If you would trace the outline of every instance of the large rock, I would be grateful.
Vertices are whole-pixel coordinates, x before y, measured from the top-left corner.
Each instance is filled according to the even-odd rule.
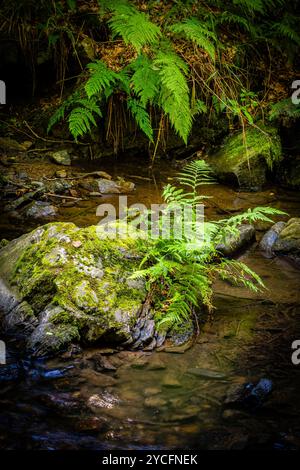
[[[234,134],[226,139],[221,149],[209,158],[209,163],[221,181],[232,183],[245,190],[259,190],[265,184],[268,167],[271,168],[273,163],[281,160],[282,156],[280,139],[275,128],[264,128],[263,132],[255,128],[249,128],[244,135],[241,133]]]
[[[292,257],[298,261],[300,260],[300,218],[292,218],[287,222],[285,226],[281,231],[278,238],[273,245],[273,249],[274,253],[279,254],[288,255]]]
[[[217,250],[225,256],[232,256],[241,250],[247,247],[255,238],[255,229],[253,225],[247,224],[243,224],[238,227],[236,233],[231,233],[226,236],[222,243],[219,243],[216,248]]]
[[[136,239],[123,238],[111,239],[100,235],[96,226],[80,229],[70,223],[52,223],[41,227],[11,242],[0,250],[0,315],[4,329],[20,333],[26,340],[27,349],[37,355],[54,354],[76,340],[84,344],[94,343],[100,340],[116,344],[133,342],[132,331],[139,316],[145,295],[143,286],[125,282],[132,272],[136,270],[140,261],[139,254],[136,250]]]
[[[285,222],[277,222],[267,231],[261,240],[259,247],[267,256],[272,256],[272,253],[273,247],[279,236],[281,232],[284,228],[286,224]]]

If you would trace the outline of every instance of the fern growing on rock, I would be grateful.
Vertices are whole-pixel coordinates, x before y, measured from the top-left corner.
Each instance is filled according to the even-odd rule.
[[[204,307],[211,311],[213,307],[212,299],[213,293],[212,283],[216,277],[227,279],[236,284],[240,284],[256,292],[264,288],[261,278],[245,264],[239,260],[227,259],[218,250],[218,246],[229,234],[236,233],[240,225],[244,223],[252,223],[259,220],[270,222],[272,216],[283,214],[280,210],[268,207],[257,207],[227,219],[215,221],[203,222],[203,236],[192,240],[183,234],[179,237],[172,235],[168,238],[161,236],[147,243],[146,254],[140,265],[140,269],[133,274],[133,278],[146,278],[148,289],[152,296],[156,312],[156,320],[158,327],[166,330],[179,327],[186,321],[192,319],[193,315]],[[216,183],[212,171],[204,160],[197,160],[189,163],[177,177],[179,186],[169,185],[164,188],[163,197],[167,205],[165,212],[172,211],[176,205],[182,208],[189,207],[193,214],[192,223],[196,223],[196,216],[197,204],[204,201],[206,196],[197,193],[202,185]],[[161,227],[163,230],[164,214],[160,216]],[[186,187],[188,191],[184,191],[182,187]]]

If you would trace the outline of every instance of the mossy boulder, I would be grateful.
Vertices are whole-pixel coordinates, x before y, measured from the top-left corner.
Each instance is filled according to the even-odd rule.
[[[285,226],[281,231],[279,235],[272,248],[275,254],[287,255],[294,259],[298,262],[300,261],[300,218],[292,218],[287,222]]]
[[[66,347],[75,340],[87,345],[99,341],[117,344],[133,342],[131,333],[139,315],[146,295],[144,286],[139,283],[134,283],[129,279],[132,272],[137,269],[141,255],[137,250],[137,243],[135,238],[117,238],[101,237],[97,225],[80,229],[71,223],[52,223],[43,226],[11,242],[0,250],[0,308],[3,328],[20,332],[26,340],[27,348],[36,355],[53,354]]]
[[[273,164],[280,161],[282,157],[281,142],[276,128],[262,127],[260,129],[252,127],[246,130],[245,133],[241,132],[228,137],[218,152],[208,158],[210,164],[221,181],[227,182],[236,185],[245,190],[260,190],[266,181],[267,170],[272,168]]]

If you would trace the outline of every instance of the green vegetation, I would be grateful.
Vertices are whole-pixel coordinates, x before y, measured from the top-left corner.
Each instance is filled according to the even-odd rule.
[[[153,241],[142,262],[140,268],[132,277],[146,279],[148,289],[152,293],[156,312],[156,320],[159,327],[168,329],[180,326],[203,308],[212,309],[212,283],[215,278],[229,279],[231,283],[241,284],[256,292],[265,286],[259,276],[246,265],[238,260],[225,258],[218,250],[219,243],[228,243],[229,236],[238,234],[238,227],[245,222],[250,223],[258,221],[272,222],[271,216],[283,214],[282,211],[268,207],[257,207],[246,212],[223,220],[205,222],[197,220],[197,204],[204,202],[205,196],[197,194],[200,186],[207,184],[212,184],[214,180],[211,170],[203,160],[190,162],[178,176],[179,185],[186,187],[187,191],[172,185],[165,186],[163,194],[167,206],[160,219],[162,228],[164,223],[164,215],[176,207],[190,207],[192,211],[191,225],[197,235],[201,223],[204,224],[203,239],[197,237],[191,238],[183,233],[181,239],[174,234],[168,239],[161,236]],[[181,217],[183,213],[175,213],[173,222],[176,223],[175,217]]]
[[[76,140],[91,131],[97,125],[105,123],[106,135],[114,139],[114,148],[118,148],[121,137],[117,129],[127,125],[124,113],[129,115],[149,140],[154,158],[159,144],[167,134],[169,123],[186,144],[191,131],[193,122],[197,114],[206,113],[210,120],[213,115],[226,114],[231,126],[245,128],[253,125],[265,115],[264,110],[269,104],[266,100],[267,93],[259,88],[251,76],[252,67],[260,67],[260,73],[267,79],[268,70],[262,70],[260,62],[272,48],[272,54],[284,54],[287,60],[293,60],[300,42],[300,37],[297,31],[297,19],[292,2],[285,3],[281,0],[233,1],[220,0],[204,2],[198,1],[162,2],[149,2],[145,4],[138,1],[115,0],[99,2],[99,19],[108,29],[109,43],[103,59],[98,58],[87,65],[87,71],[82,72],[79,82],[72,94],[64,100],[49,122],[48,131],[61,119],[66,119],[71,133]],[[122,49],[121,56],[114,60],[113,51],[114,43]],[[254,51],[259,46],[264,57],[259,57]]]

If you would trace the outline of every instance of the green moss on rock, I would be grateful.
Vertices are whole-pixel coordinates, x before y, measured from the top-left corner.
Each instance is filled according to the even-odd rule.
[[[10,275],[6,277],[9,283],[18,293],[20,298],[30,304],[36,316],[41,318],[41,312],[48,311],[41,321],[45,326],[39,325],[39,340],[49,337],[56,348],[64,345],[76,337],[85,342],[92,342],[107,338],[115,342],[130,341],[131,336],[130,329],[135,323],[145,296],[144,286],[127,283],[127,279],[138,266],[141,254],[136,250],[136,240],[129,237],[113,239],[105,237],[99,237],[98,228],[94,226],[80,229],[71,223],[51,223],[33,231],[24,241],[15,257]],[[57,343],[52,339],[60,331],[64,332]],[[33,349],[35,335],[29,343]],[[10,244],[1,251],[10,249]],[[0,257],[0,275],[1,273],[1,255]]]
[[[221,180],[228,181],[238,184],[242,189],[260,189],[264,184],[266,180],[266,173],[268,169],[272,169],[274,163],[280,161],[282,157],[282,152],[280,138],[276,128],[270,127],[260,126],[260,129],[252,127],[248,128],[245,132],[240,132],[228,137],[219,151],[210,158],[209,162]]]

